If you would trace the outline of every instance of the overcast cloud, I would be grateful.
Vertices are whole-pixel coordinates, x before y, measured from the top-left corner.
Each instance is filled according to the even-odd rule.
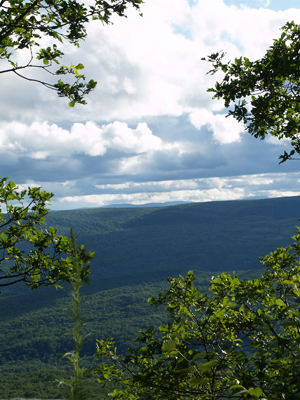
[[[12,75],[4,74],[0,76],[1,89],[0,128],[0,173],[24,187],[37,185],[56,194],[52,202],[52,209],[67,209],[128,202],[136,204],[171,201],[203,201],[300,195],[298,163],[294,161],[278,166],[278,156],[289,146],[288,142],[271,139],[260,141],[245,133],[243,126],[231,118],[226,118],[222,102],[211,99],[211,94],[206,92],[221,75],[205,75],[211,66],[200,59],[219,50],[227,51],[228,60],[243,55],[253,59],[261,58],[266,50],[280,34],[280,28],[288,21],[300,22],[300,9],[297,1],[255,0],[247,1],[227,0],[146,0],[142,7],[143,17],[133,10],[129,10],[127,18],[114,18],[113,25],[104,27],[95,21],[88,26],[88,37],[79,48],[65,46],[64,64],[83,62],[86,76],[98,82],[97,89],[87,97],[88,105],[69,108],[65,99],[57,98],[56,94],[37,84],[30,83]],[[26,55],[19,53],[19,60],[26,59]]]

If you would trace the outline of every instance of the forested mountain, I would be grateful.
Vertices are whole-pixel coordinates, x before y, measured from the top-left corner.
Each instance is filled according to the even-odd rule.
[[[59,227],[61,234],[68,234],[72,226],[77,236],[78,245],[82,243],[96,254],[91,266],[91,285],[84,290],[91,297],[84,307],[87,317],[92,319],[89,325],[92,340],[85,350],[89,357],[87,362],[93,362],[92,354],[95,350],[95,339],[115,337],[118,348],[125,353],[128,346],[132,346],[140,328],[162,324],[165,320],[164,310],[152,309],[147,303],[147,298],[156,294],[167,287],[166,280],[168,276],[185,275],[188,270],[194,270],[202,288],[206,289],[211,276],[223,271],[235,271],[248,278],[261,274],[261,265],[257,259],[276,249],[289,244],[298,224],[300,197],[263,200],[211,202],[187,204],[168,207],[148,208],[106,208],[53,212],[47,216],[47,225]],[[64,366],[57,354],[70,349],[70,340],[60,332],[67,327],[70,319],[62,308],[66,301],[64,291],[49,288],[39,289],[30,293],[26,287],[15,285],[2,291],[0,298],[0,371],[3,377],[0,387],[0,398],[23,396],[28,398],[40,396],[53,398],[62,397],[54,383],[45,385],[43,391],[32,383],[35,379],[34,371],[48,371],[49,375],[59,377]],[[15,391],[11,391],[11,380],[20,380]],[[48,380],[47,373],[43,372],[43,377]]]
[[[231,201],[198,203],[158,208],[116,209],[90,209],[78,211],[68,211],[54,212],[49,215],[47,222],[59,228],[63,234],[68,234],[70,227],[74,228],[78,238],[78,243],[84,243],[88,249],[95,252],[95,258],[92,264],[93,279],[90,288],[96,291],[102,287],[117,287],[126,283],[132,284],[160,280],[170,276],[182,274],[191,269],[199,271],[246,270],[260,267],[258,259],[278,247],[288,244],[300,217],[300,197],[245,201]]]

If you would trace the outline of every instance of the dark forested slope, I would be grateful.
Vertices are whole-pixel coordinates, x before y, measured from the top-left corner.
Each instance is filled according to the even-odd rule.
[[[300,217],[300,197],[293,197],[263,200],[211,202],[207,203],[196,203],[169,207],[129,209],[92,209],[73,211],[52,212],[46,222],[54,226],[58,226],[64,234],[68,233],[70,226],[74,227],[78,235],[78,243],[84,243],[90,250],[95,251],[95,258],[92,269],[94,277],[94,285],[100,285],[104,279],[105,285],[114,281],[117,286],[125,282],[134,283],[165,278],[191,269],[206,271],[235,270],[245,270],[259,267],[258,257],[263,256],[278,247],[288,244],[290,238],[294,233]]]
[[[148,208],[105,208],[52,212],[47,216],[47,224],[58,227],[60,233],[68,235],[72,226],[77,236],[78,245],[82,243],[90,250],[95,252],[95,257],[92,263],[91,270],[93,275],[89,291],[94,294],[100,290],[141,283],[162,281],[168,277],[186,273],[190,269],[197,271],[226,271],[251,270],[261,267],[258,259],[278,247],[287,245],[294,234],[300,217],[300,197],[290,197],[264,200],[212,202],[187,204],[168,207]],[[18,285],[2,290],[1,298],[24,291]]]

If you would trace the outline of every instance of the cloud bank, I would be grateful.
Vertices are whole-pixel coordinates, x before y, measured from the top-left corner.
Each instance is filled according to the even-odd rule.
[[[210,65],[200,59],[214,52],[221,50],[227,51],[227,60],[244,55],[252,59],[260,58],[280,33],[279,28],[290,20],[300,23],[300,10],[293,8],[295,2],[286,0],[279,10],[278,1],[229,1],[148,0],[142,5],[143,19],[133,10],[128,11],[128,18],[113,18],[114,25],[104,27],[95,20],[88,26],[88,37],[79,49],[65,45],[63,63],[84,62],[86,75],[98,81],[97,89],[87,98],[88,105],[69,108],[65,99],[57,98],[55,93],[11,75],[1,75],[0,142],[0,174],[9,177],[23,186],[41,184],[45,190],[53,191],[56,195],[54,207],[75,208],[80,205],[100,205],[112,202],[139,202],[180,200],[189,201],[201,201],[297,194],[299,185],[298,167],[296,162],[278,167],[278,156],[289,146],[288,142],[269,138],[262,143],[244,132],[244,127],[231,118],[226,118],[222,101],[213,100],[207,91],[223,74],[207,75]],[[27,58],[22,51],[16,57],[16,61]],[[258,180],[262,183],[253,185]]]

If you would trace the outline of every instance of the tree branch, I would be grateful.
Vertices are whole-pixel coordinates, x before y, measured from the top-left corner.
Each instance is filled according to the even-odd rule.
[[[12,27],[5,33],[1,35],[0,36],[0,43],[12,33],[20,21],[29,13],[39,4],[41,0],[35,0],[24,12],[15,19]]]
[[[28,78],[22,75],[17,72],[15,71],[17,70],[13,70],[14,73],[20,77],[24,79],[32,82],[36,82],[41,84],[48,88],[49,89],[57,91],[57,88],[53,85],[36,79]]]

